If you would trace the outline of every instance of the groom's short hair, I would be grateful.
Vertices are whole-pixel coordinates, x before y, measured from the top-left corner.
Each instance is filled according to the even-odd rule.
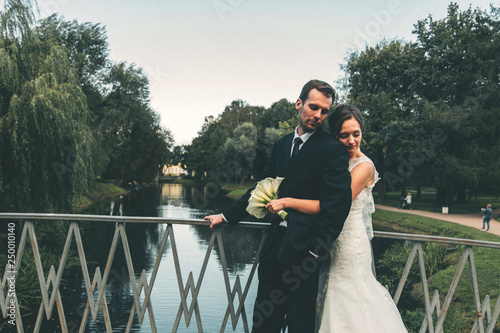
[[[303,102],[301,103],[305,103],[311,90],[315,89],[319,91],[329,98],[335,99],[335,91],[333,87],[329,84],[326,82],[319,80],[314,79],[309,81],[303,86],[303,87],[301,92],[299,96],[299,99]]]

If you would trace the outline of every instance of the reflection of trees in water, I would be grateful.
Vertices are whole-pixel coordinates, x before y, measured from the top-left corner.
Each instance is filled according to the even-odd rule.
[[[213,190],[205,188],[203,185],[192,186],[188,186],[177,184],[163,184],[161,200],[162,204],[169,204],[183,207],[184,206],[190,209],[190,218],[200,219],[209,214],[220,212],[234,202],[234,200],[221,195],[215,196]],[[254,262],[256,253],[262,237],[263,229],[237,228],[227,227],[222,229],[222,238],[229,272],[236,274],[246,269],[245,266]],[[208,226],[191,226],[204,250],[208,245],[213,231]],[[218,262],[221,263],[219,246],[216,240],[214,247]]]
[[[133,191],[129,193],[123,203],[125,215],[130,216],[135,216],[154,217],[158,216],[157,209],[160,204],[160,188],[157,184],[152,186],[146,187],[139,191]]]
[[[256,260],[255,256],[263,234],[266,230],[260,229],[233,227],[223,227],[221,231],[224,249],[227,262],[228,272],[234,274],[238,274],[246,269],[246,265],[251,264]],[[203,241],[208,243],[212,234],[212,230],[207,226],[192,226],[193,229],[198,237]],[[221,264],[220,249],[216,240],[214,247],[218,262]]]
[[[121,238],[119,236],[105,292],[106,300],[113,329],[120,329],[118,322],[125,329],[133,303],[133,296],[130,284],[130,279]],[[164,226],[157,224],[130,223],[124,225],[137,284],[143,269],[148,272],[152,271],[157,257]],[[92,222],[80,222],[80,228],[90,279],[93,280],[96,268],[99,267],[103,276],[115,232],[116,223]],[[120,211],[129,216],[156,216],[159,198],[158,187],[151,187],[140,191],[135,191],[126,196],[99,203],[85,210],[84,214],[107,215],[120,215]],[[77,331],[82,317],[87,299],[87,295],[80,266],[73,273],[69,289],[75,290],[63,298],[66,309],[76,309],[67,316],[68,322],[73,331]],[[86,332],[101,332],[106,330],[101,310],[96,323],[89,320]],[[135,315],[133,327],[139,327],[137,319]],[[97,297],[98,289],[93,293]]]

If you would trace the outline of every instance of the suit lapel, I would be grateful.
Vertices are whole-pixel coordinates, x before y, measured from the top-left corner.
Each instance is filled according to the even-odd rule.
[[[294,132],[293,132],[289,134],[284,138],[283,152],[283,156],[282,157],[285,162],[285,168],[287,174],[290,167],[290,158],[292,142],[294,136]]]
[[[321,138],[324,133],[322,129],[318,129],[304,144],[294,159],[288,166],[287,172],[287,176],[312,152],[317,148],[317,143]],[[291,141],[289,144],[290,148],[288,151],[289,153],[291,149]]]

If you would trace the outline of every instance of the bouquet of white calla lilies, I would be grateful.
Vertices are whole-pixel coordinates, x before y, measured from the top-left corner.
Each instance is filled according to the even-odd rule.
[[[267,213],[265,206],[272,200],[277,199],[277,195],[278,189],[284,177],[271,178],[269,177],[264,179],[257,183],[256,188],[252,192],[250,197],[248,201],[248,205],[246,211],[257,218],[262,219]],[[278,214],[283,220],[289,214],[283,210],[282,210]]]

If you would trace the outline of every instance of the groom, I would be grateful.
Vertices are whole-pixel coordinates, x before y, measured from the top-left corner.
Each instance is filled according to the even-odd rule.
[[[348,157],[344,145],[324,132],[321,127],[329,112],[335,95],[334,89],[327,83],[319,80],[311,80],[305,84],[296,103],[299,119],[296,131],[282,137],[275,142],[272,153],[265,170],[266,177],[285,177],[279,188],[279,197],[320,200],[321,215],[311,215],[288,209],[287,221],[280,221],[274,217],[259,259],[259,287],[254,309],[252,332],[279,333],[285,319],[289,333],[311,333],[315,332],[316,300],[318,285],[318,270],[321,262],[328,259],[329,248],[340,232],[350,209],[351,201],[350,175],[348,171]],[[207,216],[212,228],[225,221],[235,225],[247,215],[246,209],[253,187],[244,195],[221,214]]]

